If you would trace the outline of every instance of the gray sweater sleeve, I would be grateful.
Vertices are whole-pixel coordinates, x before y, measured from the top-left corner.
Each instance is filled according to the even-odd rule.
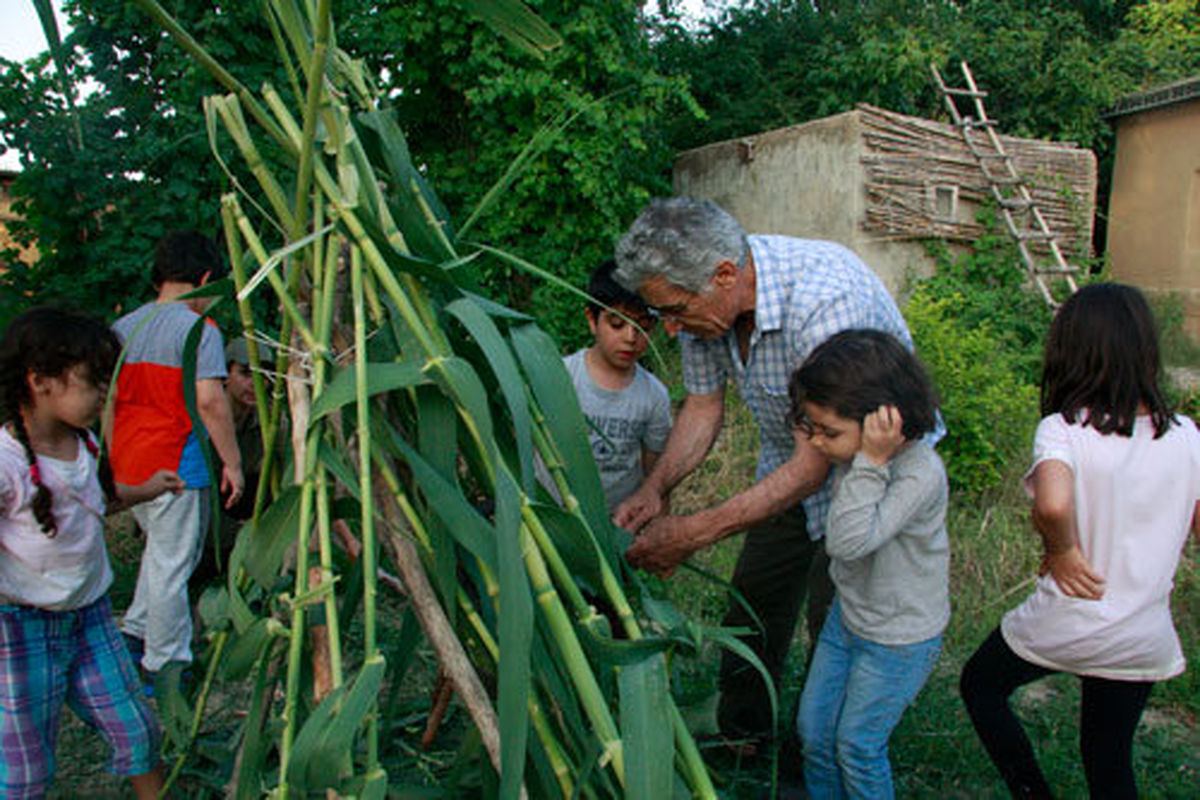
[[[877,465],[859,452],[837,483],[827,522],[826,551],[831,558],[850,560],[861,558],[874,552],[907,528],[915,517],[925,515],[929,506],[942,491],[941,476],[935,471],[923,469],[904,469],[910,460],[897,457],[884,466]]]

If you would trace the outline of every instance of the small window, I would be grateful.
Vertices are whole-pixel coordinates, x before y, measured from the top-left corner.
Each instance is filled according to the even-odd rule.
[[[958,187],[953,185],[931,185],[929,189],[929,200],[931,213],[935,220],[957,222],[958,210]]]

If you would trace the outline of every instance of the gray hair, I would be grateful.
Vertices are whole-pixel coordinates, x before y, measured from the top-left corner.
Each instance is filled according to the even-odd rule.
[[[748,263],[749,247],[745,230],[735,218],[711,200],[686,197],[654,199],[643,209],[616,247],[617,269],[614,276],[618,283],[635,292],[650,279],[658,275],[674,286],[696,293],[704,291],[719,263],[728,259],[740,268]]]

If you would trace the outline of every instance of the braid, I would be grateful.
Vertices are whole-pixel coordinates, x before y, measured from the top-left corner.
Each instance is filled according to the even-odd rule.
[[[106,453],[102,453],[100,449],[92,440],[87,430],[83,429],[76,429],[83,445],[97,462],[97,477],[105,496],[110,502],[116,499],[116,488],[111,465]]]
[[[40,471],[22,415],[18,412],[12,417],[17,440],[23,447],[30,465],[30,476],[36,490],[32,503],[32,508],[35,518],[45,533],[52,538],[57,535],[57,526],[52,512],[53,498],[51,492],[45,485],[41,478]]]

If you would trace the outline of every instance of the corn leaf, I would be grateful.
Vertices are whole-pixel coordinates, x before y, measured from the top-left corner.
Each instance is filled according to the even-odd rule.
[[[420,367],[410,362],[402,363],[368,363],[367,379],[368,383],[367,392],[370,396],[418,385],[428,382]],[[326,415],[356,401],[355,372],[354,367],[346,367],[338,371],[313,404],[310,413],[310,427]]]
[[[572,383],[554,343],[545,332],[533,325],[525,325],[513,329],[511,339],[527,379],[553,439],[566,466],[567,480],[580,504],[582,512],[604,555],[615,569],[618,562],[606,500],[587,434],[587,427]]]
[[[532,424],[526,395],[517,362],[497,327],[482,309],[472,301],[464,298],[450,303],[445,310],[460,321],[472,336],[486,357],[504,396],[513,426],[513,434],[518,449],[521,485],[526,494],[533,494],[533,447]]]
[[[620,716],[623,746],[627,758],[625,796],[631,800],[658,800],[672,796],[674,753],[674,737],[670,709],[670,695],[665,658],[660,654],[620,668],[618,681],[620,693]]]
[[[288,770],[288,781],[299,793],[308,789],[334,788],[340,782],[355,738],[378,692],[387,665],[382,655],[374,654],[367,658],[357,676],[349,683],[334,689],[308,717],[295,740],[292,760]]]
[[[233,643],[229,648],[222,666],[224,679],[237,681],[245,678],[262,656],[272,637],[269,631],[267,618],[259,618],[244,633],[234,634]]]
[[[273,252],[252,276],[247,281],[245,285],[237,295],[238,300],[246,300],[262,282],[290,256],[309,247],[314,242],[322,238],[333,229],[334,225],[328,225],[305,236]]]
[[[358,114],[356,118],[362,129],[362,142],[373,163],[382,167],[388,177],[388,195],[393,204],[391,211],[410,251],[414,255],[436,262],[457,258],[452,242],[454,235],[448,214],[437,196],[414,165],[405,137],[394,118],[394,112],[386,110],[373,110]]]
[[[337,480],[341,486],[345,488],[355,500],[361,500],[361,492],[358,478],[348,462],[344,453],[334,448],[332,444],[326,439],[322,438],[318,445],[319,461]],[[333,518],[348,519],[356,519],[361,516],[361,512],[356,502],[355,509],[333,509]]]
[[[572,574],[583,582],[588,590],[597,595],[602,588],[601,556],[587,528],[578,517],[555,506],[535,502],[532,507],[545,528],[558,552]]]
[[[256,524],[245,526],[238,538],[230,558],[230,575],[237,575],[240,569],[244,567],[248,575],[264,589],[270,589],[278,577],[287,548],[295,542],[300,510],[300,487],[288,486],[268,507]]]
[[[454,401],[465,424],[476,432],[479,442],[485,445],[493,441],[493,428],[487,392],[470,363],[458,357],[447,357],[433,360],[426,365],[425,372],[431,376],[446,395]]]
[[[539,59],[544,58],[544,53],[561,45],[562,39],[555,31],[535,14],[521,0],[461,0],[463,6],[523,51]]]
[[[448,480],[427,462],[411,445],[396,436],[391,443],[401,454],[425,496],[428,506],[443,522],[456,541],[484,563],[494,568],[497,563],[496,533],[492,526],[471,504],[457,485]]]
[[[522,789],[529,729],[528,706],[531,690],[530,648],[533,632],[533,604],[524,564],[520,538],[521,506],[520,490],[506,469],[499,469],[496,487],[496,524],[500,591],[498,636],[500,649],[497,710],[500,730],[504,732],[501,741],[501,800],[516,800]]]
[[[418,424],[418,444],[423,457],[448,482],[456,481],[457,459],[457,421],[455,409],[446,396],[433,386],[423,386],[417,388]],[[430,517],[427,527],[430,537],[433,554],[432,575],[433,581],[452,624],[457,620],[456,590],[458,557],[452,539],[440,517],[435,515]]]

